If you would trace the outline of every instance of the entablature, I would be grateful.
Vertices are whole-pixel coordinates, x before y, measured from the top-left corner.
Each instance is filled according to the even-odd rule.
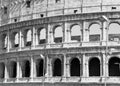
[[[85,20],[83,21],[92,20],[94,19],[97,20],[103,15],[107,16],[109,19],[115,19],[120,18],[120,12],[98,12],[96,13],[86,13],[78,14],[64,15],[56,16],[52,17],[48,17],[44,18],[36,19],[25,21],[15,23],[4,25],[0,27],[2,29],[0,31],[3,31],[7,29],[13,29],[22,27],[35,26],[35,25],[48,24],[58,22],[73,21],[80,20],[81,21]]]

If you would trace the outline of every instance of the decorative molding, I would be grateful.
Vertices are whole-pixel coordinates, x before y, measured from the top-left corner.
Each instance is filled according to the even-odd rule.
[[[104,15],[108,17],[109,18],[119,18],[120,16],[120,12],[99,12],[101,13],[97,12],[99,13],[87,13],[72,15],[73,14],[69,15],[64,15],[52,17],[48,17],[39,19],[34,19],[26,21],[19,22],[11,24],[4,25],[0,27],[1,28],[0,31],[6,30],[9,29],[13,29],[22,27],[26,27],[31,26],[43,24],[55,23],[59,22],[57,23],[61,22],[70,21],[79,20],[83,21],[81,20],[91,20],[95,19],[95,20],[99,18],[100,17],[102,16],[100,15]]]

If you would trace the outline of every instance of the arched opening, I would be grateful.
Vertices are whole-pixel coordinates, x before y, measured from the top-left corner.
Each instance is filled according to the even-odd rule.
[[[32,34],[31,30],[27,30],[26,39],[26,46],[31,46],[32,40]]]
[[[39,44],[43,44],[46,43],[46,29],[44,28],[42,28],[39,33]]]
[[[30,62],[27,60],[26,60],[22,62],[22,77],[30,77]]]
[[[62,69],[61,66],[62,68],[61,64],[61,60],[60,59],[56,59],[53,64],[53,76],[61,76],[62,74]]]
[[[79,25],[74,25],[73,27],[72,25],[71,32],[71,39],[74,43],[75,42],[81,41],[81,38],[82,34],[81,29]]]
[[[36,71],[37,73],[37,77],[43,76],[44,74],[44,60],[42,59],[37,59],[36,66],[37,71]]]
[[[100,37],[101,33],[100,25],[98,24],[92,24],[89,28],[89,41],[100,41]]]
[[[17,63],[15,61],[11,61],[9,65],[9,77],[12,78],[16,78],[17,72]]]
[[[70,72],[71,76],[80,76],[80,63],[79,59],[76,58],[72,59],[72,60],[70,64]]]
[[[111,23],[109,27],[108,33],[109,37],[108,35],[109,39],[108,37],[109,41],[119,41],[120,39],[120,25],[117,23]]]
[[[5,64],[4,63],[0,63],[0,78],[3,79],[5,74]]]
[[[114,57],[112,57],[109,61],[109,76],[120,76],[120,58]]]
[[[19,34],[17,33],[15,33],[14,38],[14,47],[18,47],[19,45]]]
[[[8,41],[8,37],[5,33],[3,36],[3,48],[6,49],[7,49]]]
[[[100,60],[99,59],[94,57],[95,58],[91,58],[89,62],[89,76],[100,76]]]
[[[63,34],[63,30],[61,26],[57,26],[54,30],[54,42],[57,43],[61,43],[62,41]]]

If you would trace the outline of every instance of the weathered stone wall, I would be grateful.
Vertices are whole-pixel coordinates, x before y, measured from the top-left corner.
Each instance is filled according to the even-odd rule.
[[[49,86],[53,86],[53,85],[57,86],[62,85],[64,86],[69,85],[73,86],[74,85],[80,85],[87,86],[90,82],[89,86],[101,86],[106,84],[106,80],[108,84],[109,83],[113,82],[118,84],[113,84],[116,86],[119,84],[119,77],[109,77],[108,67],[108,63],[109,59],[115,56],[119,58],[120,50],[120,45],[119,41],[109,41],[107,44],[107,36],[106,31],[107,33],[106,24],[108,24],[104,21],[101,21],[99,18],[103,15],[110,19],[109,25],[110,24],[115,23],[119,25],[120,23],[120,13],[118,12],[114,12],[114,13],[111,11],[115,11],[119,10],[119,6],[116,7],[116,3],[118,4],[118,2],[115,3],[114,7],[112,1],[110,3],[103,1],[103,3],[101,3],[101,1],[96,2],[95,0],[87,1],[84,0],[83,2],[78,0],[61,0],[61,2],[57,3],[53,0],[52,1],[48,0],[41,1],[37,0],[35,2],[31,2],[31,6],[30,8],[26,8],[26,4],[24,1],[16,3],[15,2],[13,6],[9,5],[7,6],[10,7],[8,14],[4,15],[2,14],[3,21],[6,18],[11,18],[10,21],[6,20],[2,22],[4,24],[10,22],[8,23],[15,23],[14,24],[10,24],[6,25],[0,27],[1,34],[0,37],[0,62],[5,64],[4,78],[0,79],[0,85],[3,86],[15,86],[19,84],[19,86],[23,86],[21,85],[27,86],[29,85],[34,86],[43,85],[48,86],[47,82],[48,84],[49,82]],[[94,57],[98,58],[100,61],[100,66],[101,68],[99,77],[93,77],[89,76],[89,60]],[[80,70],[80,76],[76,77],[72,77],[70,74],[70,63],[73,58],[77,58],[80,62],[81,69]],[[100,27],[95,30],[100,29],[101,32],[100,37],[101,37],[99,41],[93,41],[95,42],[89,40],[90,32],[90,26],[93,24],[98,24]],[[45,76],[41,77],[36,77],[36,72],[35,67],[37,58],[41,59],[45,59]],[[80,29],[82,33],[81,36],[82,40],[78,42],[75,42],[71,41],[71,29],[73,25],[78,25],[82,28]],[[58,58],[61,60],[62,64],[62,76],[54,77],[53,74],[53,64],[55,59],[57,59]],[[62,42],[60,43],[55,43],[54,40],[54,31],[57,26],[61,26],[63,30],[63,34]],[[45,44],[37,44],[38,40],[37,36],[39,36],[38,32],[41,30],[38,30],[44,27],[46,30],[46,35],[47,33],[46,40],[47,40]],[[9,75],[9,70],[8,70],[11,65],[7,64],[12,61],[15,61],[17,65],[17,76],[14,78],[10,78]],[[25,71],[22,67],[23,62],[27,60],[30,62],[30,76],[28,77],[22,77],[22,69],[24,73]],[[26,32],[30,29],[32,33],[31,35],[32,37],[31,46],[26,46]],[[19,46],[17,47],[11,47],[14,43],[14,32],[18,32],[19,36]],[[6,49],[3,49],[3,45],[4,39],[1,35],[5,34],[9,37],[7,38],[8,42]],[[105,51],[107,47],[110,51]],[[112,47],[114,51],[111,51]],[[71,82],[77,82],[75,83],[69,83]],[[24,22],[19,22],[17,21],[23,21]],[[82,14],[77,14],[79,13],[84,13]],[[10,15],[6,17],[5,18],[6,15]],[[110,46],[105,46],[108,44]],[[1,13],[4,10],[2,9]],[[110,11],[111,12],[106,12],[106,11]],[[91,13],[91,12],[95,12],[96,13]],[[40,83],[35,83],[35,82],[39,82]],[[82,84],[82,83],[86,83],[87,84]],[[94,83],[98,83],[99,84],[94,84]],[[110,86],[113,85],[112,83]]]
[[[54,0],[53,1],[47,0],[35,0],[37,1],[31,0],[30,6],[31,5],[30,7],[26,7],[26,1],[22,0],[21,1],[15,0],[13,1],[9,0],[7,1],[2,1],[1,8],[2,6],[1,12],[1,16],[2,24],[13,23],[15,22],[28,20],[33,19],[45,17],[48,16],[46,17],[55,16],[61,15],[74,14],[85,13],[98,12],[115,11],[119,11],[120,9],[120,4],[119,6],[120,1],[116,0],[117,1],[111,0],[112,1],[108,0],[96,0],[98,1],[94,0],[59,0],[61,1],[56,3],[56,1]],[[8,13],[6,14],[3,13],[4,9],[4,6],[7,6],[8,8]],[[10,4],[9,2],[10,1]]]

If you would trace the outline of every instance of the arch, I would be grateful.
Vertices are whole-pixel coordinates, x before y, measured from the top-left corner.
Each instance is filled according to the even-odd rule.
[[[39,44],[43,44],[46,43],[46,30],[47,29],[43,28],[39,31]]]
[[[73,25],[71,28],[71,32],[70,30],[71,34],[71,40],[74,41],[81,41],[82,32],[81,31],[81,27],[80,26],[76,24],[77,25]]]
[[[120,58],[116,57],[113,57],[109,60],[108,65],[109,63],[109,76],[120,76]]]
[[[54,30],[54,42],[57,43],[61,43],[62,41],[63,34],[63,30],[61,26],[56,26]]]
[[[73,76],[80,76],[80,62],[78,58],[75,58],[71,60],[70,67],[70,75]]]
[[[89,41],[100,41],[101,32],[100,25],[97,23],[93,23],[95,24],[91,24],[89,28]]]
[[[24,60],[22,63],[22,77],[30,77],[30,64],[29,60]]]
[[[32,32],[29,28],[26,33],[26,46],[31,46],[32,38]]]
[[[16,32],[14,36],[14,45],[15,43],[14,47],[18,47],[19,45],[19,34]]]
[[[17,63],[15,61],[11,61],[9,65],[9,77],[12,78],[16,78],[17,72]]]
[[[62,69],[61,60],[57,58],[54,62],[53,65],[53,76],[61,76],[62,74]]]
[[[44,74],[43,75],[44,71],[44,60],[42,59],[37,59],[36,66],[37,77],[43,76]]]
[[[100,76],[100,60],[98,58],[94,57],[90,59],[89,62],[89,76]]]
[[[120,24],[116,23],[111,23],[109,26],[108,35],[109,39],[108,37],[109,41],[119,41],[120,39]]]
[[[0,78],[3,79],[5,74],[5,65],[2,61],[0,64]]]
[[[5,34],[3,34],[3,48],[6,49],[8,44],[8,36]]]

